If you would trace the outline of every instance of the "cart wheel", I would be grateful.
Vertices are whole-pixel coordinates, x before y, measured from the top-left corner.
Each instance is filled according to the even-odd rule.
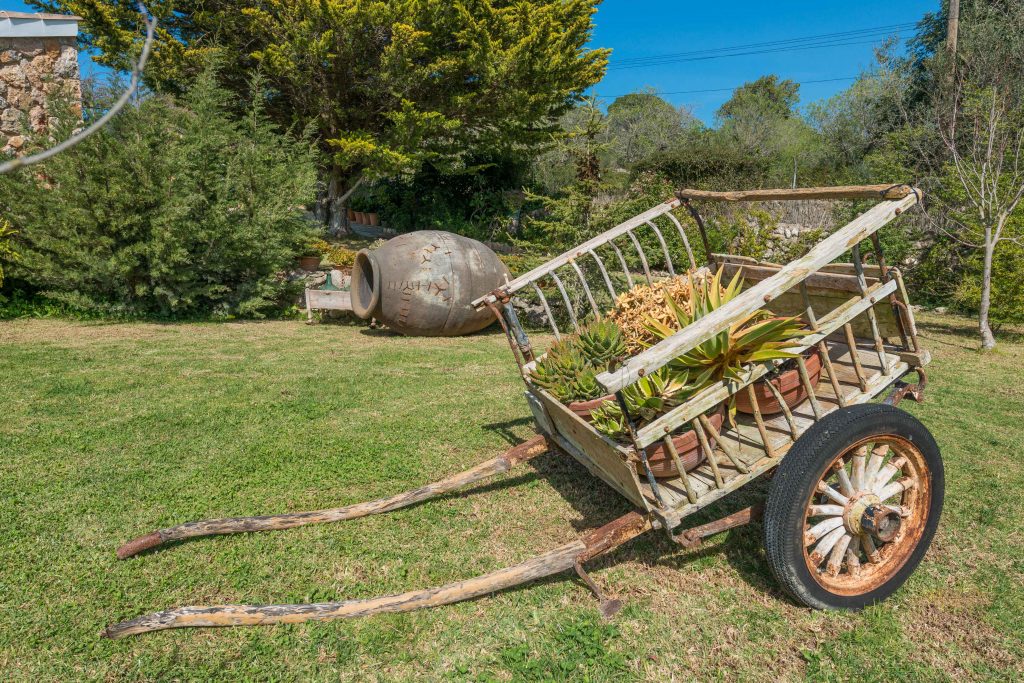
[[[923,557],[935,532],[943,505],[944,475],[939,449],[929,431],[910,414],[887,405],[867,404],[843,408],[819,420],[796,441],[771,481],[764,517],[765,546],[768,562],[777,580],[801,603],[817,609],[859,609],[885,599],[903,584]]]

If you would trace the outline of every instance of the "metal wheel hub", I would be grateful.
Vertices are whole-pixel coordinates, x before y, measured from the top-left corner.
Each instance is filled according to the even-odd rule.
[[[868,506],[861,516],[860,527],[878,541],[886,543],[894,539],[899,532],[902,521],[899,514],[890,508],[878,504]]]
[[[859,535],[867,531],[862,524],[867,510],[882,503],[877,496],[871,493],[861,493],[852,497],[850,501],[844,508],[842,516],[845,528],[851,535]]]

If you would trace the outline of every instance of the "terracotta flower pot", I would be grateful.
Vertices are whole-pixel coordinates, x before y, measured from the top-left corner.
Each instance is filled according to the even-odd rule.
[[[807,399],[808,393],[801,380],[798,369],[794,368],[782,373],[770,381],[783,397],[787,406],[792,408]],[[774,415],[782,412],[782,407],[767,385],[767,380],[760,380],[753,385],[754,390],[762,415]],[[811,385],[816,388],[821,376],[822,363],[819,350],[815,348],[805,355],[805,360],[807,371]],[[753,414],[753,409],[748,393],[744,388],[736,396],[736,407],[738,412],[746,414]]]
[[[300,269],[308,271],[314,271],[318,269],[322,259],[322,256],[303,256],[298,259]]]
[[[347,208],[347,213],[348,219],[351,223],[352,222],[356,220],[356,212],[351,208]]]
[[[376,212],[371,212],[366,214],[369,225],[374,226],[379,226],[379,216]]]
[[[589,422],[592,421],[592,411],[600,407],[606,401],[613,401],[616,399],[612,393],[592,400],[575,402],[569,403],[567,408],[581,418]]]
[[[365,212],[357,211],[355,212],[356,218],[356,222],[359,224],[366,225],[367,223]]]
[[[691,429],[673,437],[672,441],[685,470],[689,471],[699,466],[706,459],[706,455],[701,447],[695,431]],[[679,472],[672,457],[663,441],[659,441],[645,448],[651,470],[656,478],[669,478],[678,476]],[[708,419],[716,431],[720,430],[724,420],[724,410],[720,408]],[[636,462],[636,468],[639,475],[645,476],[642,463]],[[709,446],[715,448],[715,440],[708,434]]]

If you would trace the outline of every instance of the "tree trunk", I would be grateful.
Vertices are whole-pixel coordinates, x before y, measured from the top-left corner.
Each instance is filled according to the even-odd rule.
[[[986,230],[986,237],[984,247],[983,271],[981,287],[981,297],[979,309],[979,329],[982,341],[982,349],[988,350],[995,348],[996,342],[989,321],[989,316],[991,301],[991,284],[993,256],[995,245],[990,230]]]
[[[329,173],[325,211],[325,221],[329,233],[336,235],[346,235],[350,233],[350,228],[347,218],[347,208],[342,198],[345,179],[342,170],[332,163],[329,169]]]

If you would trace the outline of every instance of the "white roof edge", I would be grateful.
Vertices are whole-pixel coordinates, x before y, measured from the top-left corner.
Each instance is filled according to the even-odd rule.
[[[0,10],[0,38],[73,37],[77,36],[80,17],[73,15],[16,12]]]

